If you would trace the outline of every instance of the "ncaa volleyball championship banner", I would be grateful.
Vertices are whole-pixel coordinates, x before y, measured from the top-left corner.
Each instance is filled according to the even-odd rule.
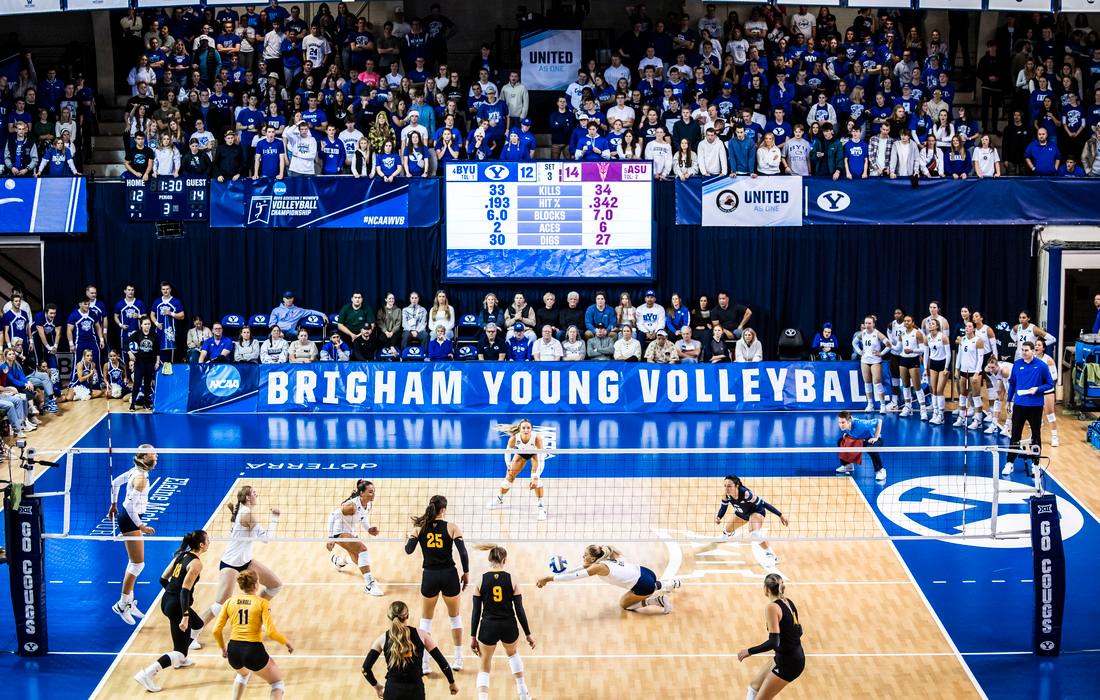
[[[211,181],[210,226],[217,228],[336,228],[430,227],[439,222],[439,181],[435,179],[405,178],[389,183],[379,179],[340,177],[292,177],[282,180],[270,178],[250,179],[222,183]],[[410,207],[410,198],[416,203]]]
[[[84,178],[0,178],[0,234],[29,234],[86,233],[88,220],[87,207],[87,188]]]
[[[552,29],[523,35],[521,39],[521,80],[529,90],[562,90],[572,82],[581,66],[581,31]]]
[[[511,412],[701,412],[769,410],[834,410],[862,408],[866,403],[858,363],[769,362],[748,364],[662,365],[614,362],[509,363],[505,362],[450,362],[446,363],[321,363],[315,364],[174,366],[172,374],[158,377],[156,406],[158,412],[377,412],[400,413]]]

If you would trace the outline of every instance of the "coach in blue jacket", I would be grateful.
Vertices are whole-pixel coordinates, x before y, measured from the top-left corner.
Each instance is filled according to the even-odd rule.
[[[1054,389],[1054,383],[1047,364],[1034,355],[1034,344],[1029,341],[1022,344],[1022,357],[1014,362],[1009,382],[1008,394],[1009,400],[1013,401],[1010,445],[1012,449],[1019,449],[1025,423],[1030,425],[1032,444],[1041,451],[1041,433],[1045,392]],[[1002,471],[1003,476],[1012,475],[1016,453],[1009,453],[1005,466]],[[1028,476],[1031,477],[1031,465],[1038,459],[1037,455],[1028,459]]]

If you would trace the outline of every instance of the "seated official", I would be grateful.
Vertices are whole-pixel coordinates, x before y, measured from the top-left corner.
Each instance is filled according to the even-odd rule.
[[[199,363],[224,363],[232,361],[233,342],[223,334],[223,325],[219,322],[215,322],[212,327],[212,335],[202,343],[198,359]]]
[[[595,324],[596,332],[595,336],[587,340],[586,347],[586,356],[588,360],[611,360],[614,356],[614,341],[608,333],[606,324],[600,323]]]
[[[320,353],[320,360],[323,362],[348,362],[351,358],[351,347],[343,341],[339,330],[334,330],[330,335],[329,339],[322,347]]]
[[[503,361],[507,359],[508,349],[507,343],[500,336],[499,327],[494,323],[488,323],[484,329],[484,334],[477,347],[477,355],[479,360],[484,361]]]

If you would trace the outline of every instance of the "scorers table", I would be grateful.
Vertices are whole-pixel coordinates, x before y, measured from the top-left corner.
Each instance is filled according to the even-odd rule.
[[[544,162],[447,162],[444,173],[446,224],[446,277],[450,280],[475,279],[527,280],[536,279],[600,279],[645,280],[653,278],[652,164],[646,161]]]

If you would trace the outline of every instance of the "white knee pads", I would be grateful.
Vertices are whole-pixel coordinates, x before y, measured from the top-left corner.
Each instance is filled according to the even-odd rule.
[[[246,686],[249,682],[251,677],[251,673],[244,675],[237,674],[235,679],[235,683],[239,685]]]
[[[501,489],[507,490],[512,489],[513,483],[507,479],[503,479],[500,484]]]
[[[477,674],[476,687],[481,688],[488,688],[490,685],[490,674],[486,672],[480,672]]]
[[[213,603],[210,607],[210,611],[215,619],[219,615],[223,607],[223,605],[219,603]]]
[[[172,668],[179,668],[186,656],[182,653],[174,650],[167,653],[167,655],[171,663]]]
[[[450,622],[450,626],[452,630],[458,629],[462,629],[463,625],[461,616],[455,616],[449,618]]]
[[[508,657],[508,661],[509,667],[514,676],[523,673],[524,668],[522,660],[518,653]]]
[[[420,618],[419,629],[430,634],[432,626],[432,620],[428,618]]]
[[[280,680],[275,682],[271,684],[271,690],[284,690],[284,682]]]
[[[274,598],[281,590],[282,586],[269,586],[265,588],[268,599]]]
[[[357,559],[357,563],[360,568],[369,567],[370,565],[370,556],[368,551],[364,550],[358,554]]]
[[[762,542],[766,540],[767,532],[768,532],[767,528],[760,528],[751,532],[750,537],[751,542]]]
[[[129,562],[125,569],[126,573],[135,577],[138,577],[145,567],[144,563]]]

